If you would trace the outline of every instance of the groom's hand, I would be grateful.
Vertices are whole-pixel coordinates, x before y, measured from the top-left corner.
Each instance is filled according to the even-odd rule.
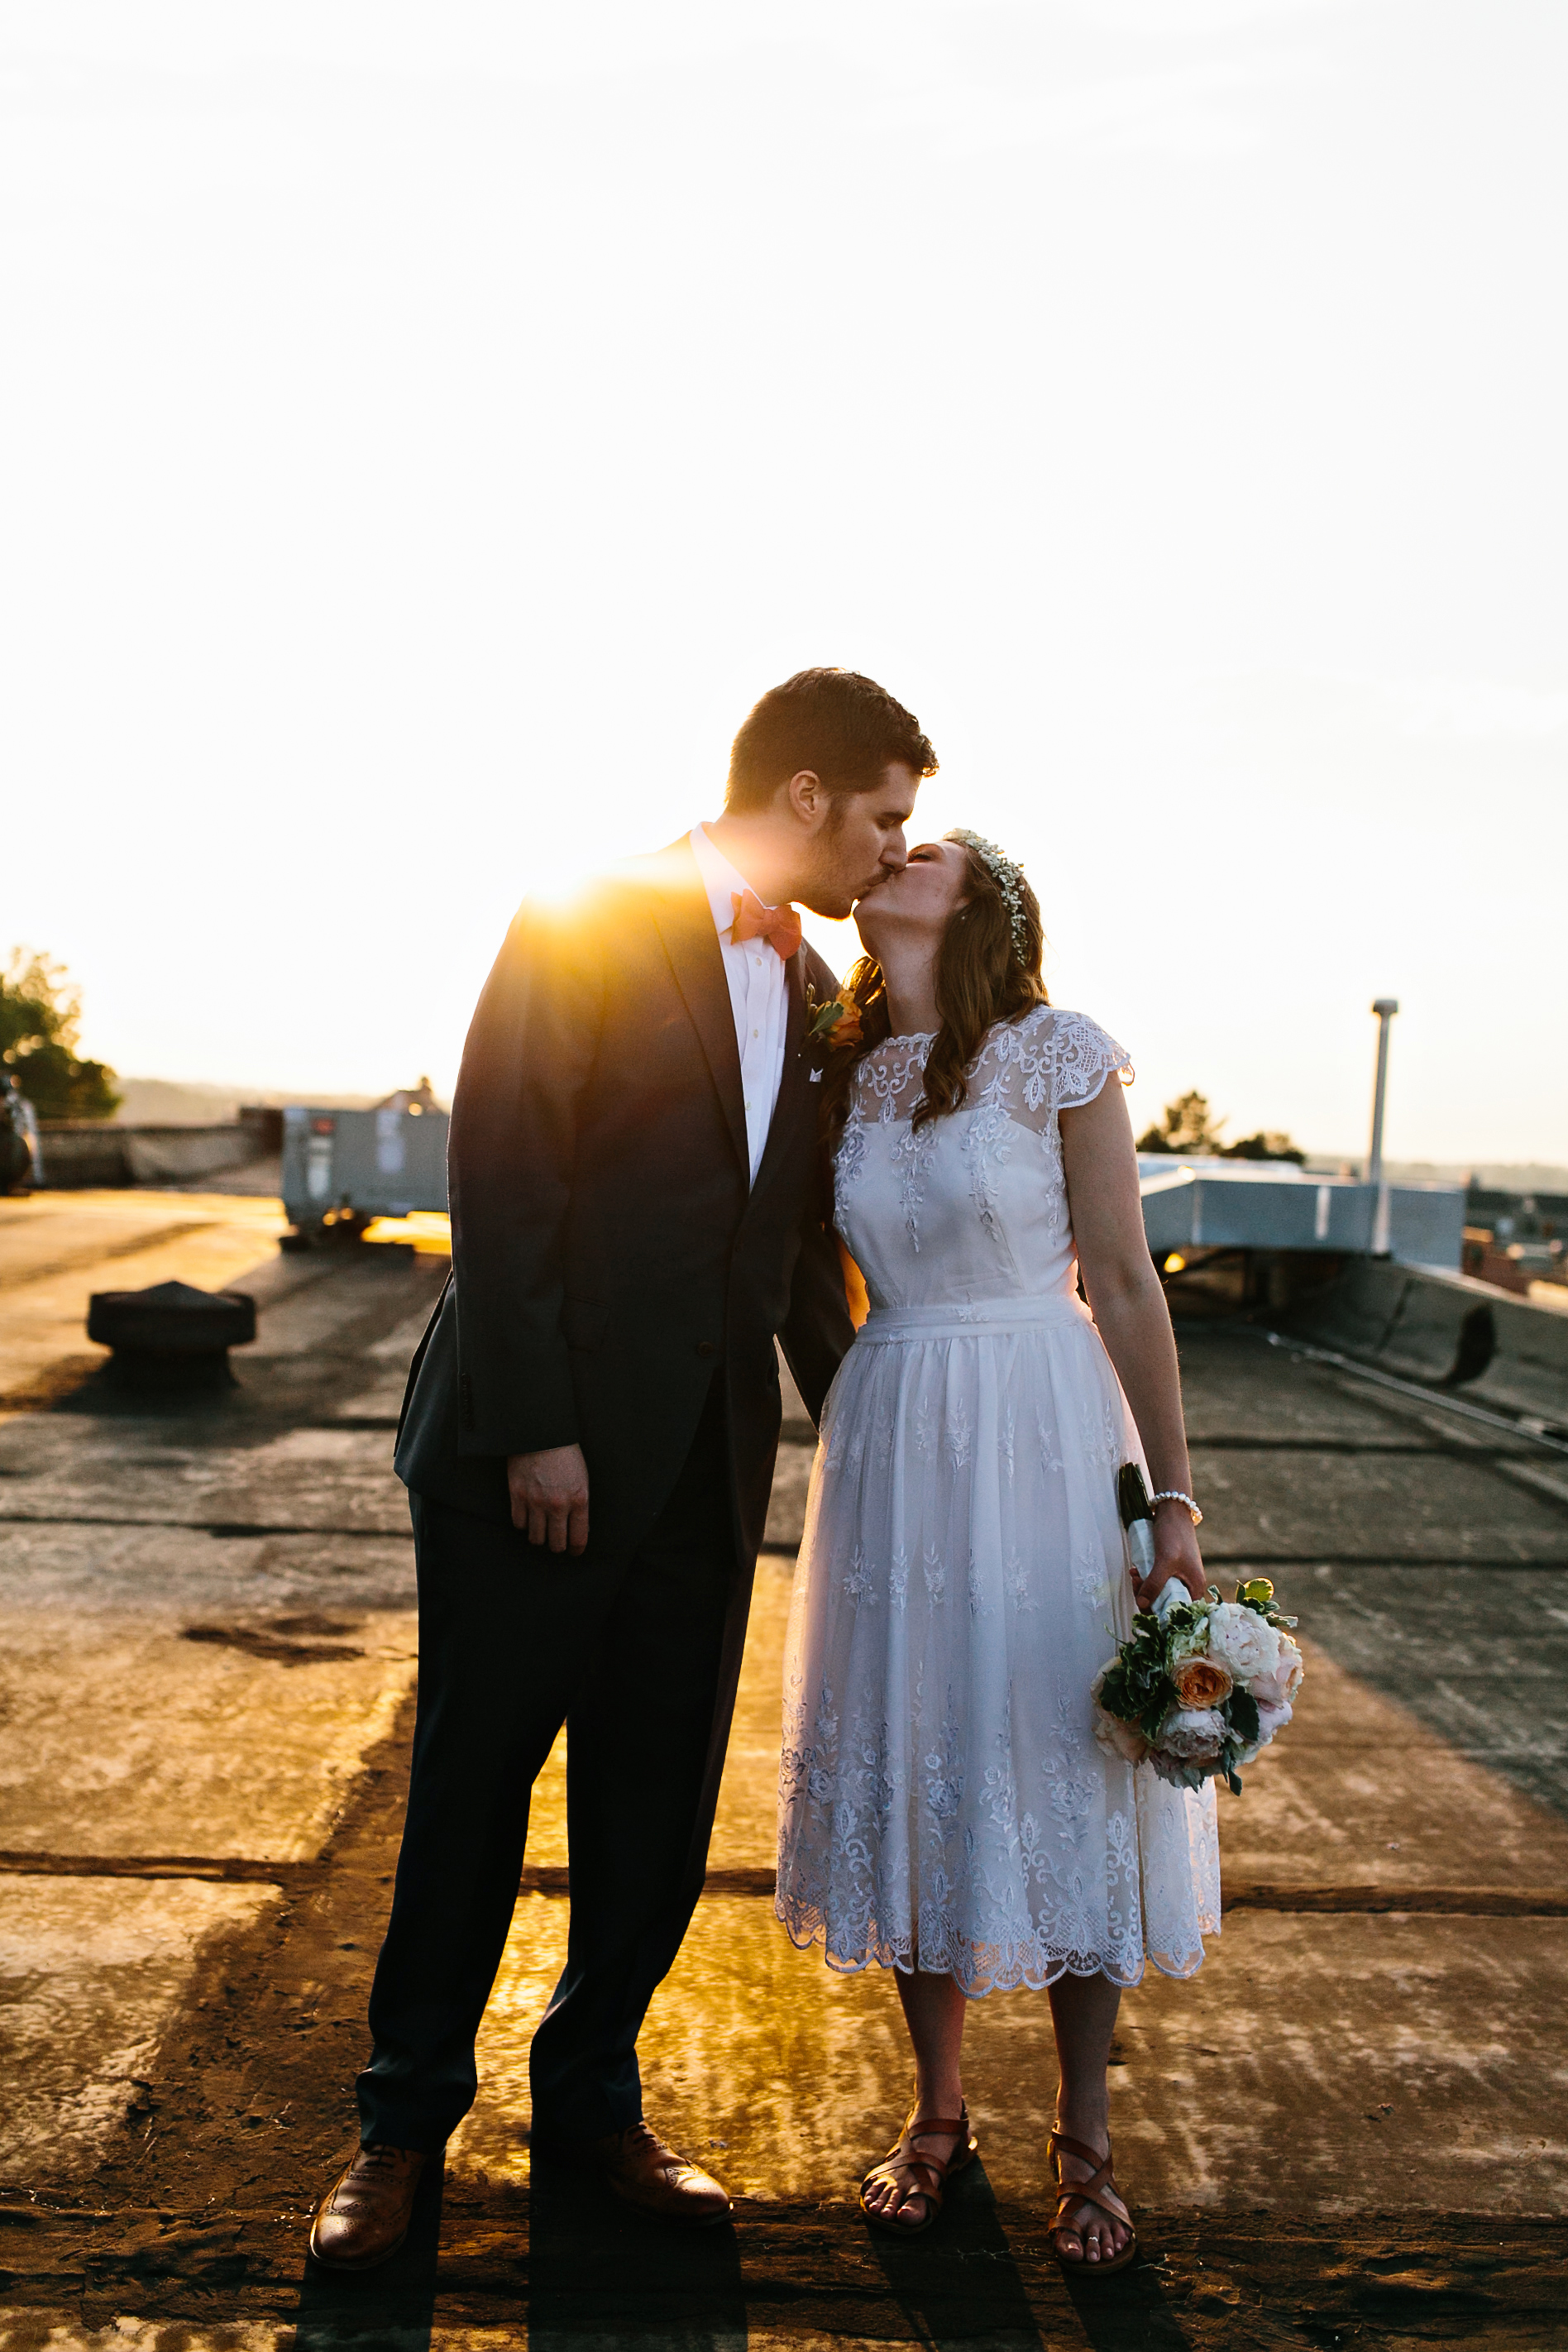
[[[552,1553],[582,1554],[587,1543],[589,1525],[587,1468],[581,1447],[572,1444],[507,1457],[507,1467],[512,1521],[532,1545],[547,1543]]]

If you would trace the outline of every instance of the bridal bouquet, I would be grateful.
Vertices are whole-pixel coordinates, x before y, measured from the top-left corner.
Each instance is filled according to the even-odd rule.
[[[1297,1622],[1274,1609],[1272,1582],[1260,1577],[1239,1584],[1234,1601],[1224,1601],[1211,1587],[1209,1597],[1195,1601],[1175,1579],[1163,1587],[1152,1610],[1135,1617],[1133,1633],[1095,1678],[1091,1690],[1097,1739],[1132,1764],[1147,1761],[1165,1781],[1196,1790],[1211,1776],[1223,1775],[1233,1792],[1241,1793],[1240,1766],[1248,1764],[1289,1721],[1304,1671],[1301,1652],[1290,1634]]]

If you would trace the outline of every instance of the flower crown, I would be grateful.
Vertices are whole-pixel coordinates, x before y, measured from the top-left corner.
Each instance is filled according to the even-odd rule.
[[[968,828],[952,828],[945,838],[967,846],[984,864],[996,884],[1007,912],[1014,945],[1021,963],[1028,964],[1028,933],[1021,887],[1024,880],[1023,870],[994,844]]]

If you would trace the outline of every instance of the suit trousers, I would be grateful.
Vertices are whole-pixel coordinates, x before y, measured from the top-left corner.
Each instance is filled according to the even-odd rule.
[[[413,1494],[419,1595],[420,1685],[410,1792],[390,1919],[369,2002],[374,2053],[357,2085],[363,2139],[433,2151],[446,2141],[476,2096],[475,2039],[503,1951],[519,1889],[532,1783],[566,1722],[571,1911],[567,1963],[531,2048],[534,2137],[570,2144],[623,2129],[642,2116],[636,2040],[651,1995],[673,1962],[700,1890],[744,1639],[752,1573],[739,1553],[721,1376],[717,1377],[674,1492],[630,1559],[600,1564],[529,1545],[522,1532]]]

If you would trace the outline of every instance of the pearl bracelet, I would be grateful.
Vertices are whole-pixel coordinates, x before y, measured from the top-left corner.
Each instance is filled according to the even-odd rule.
[[[1165,1500],[1173,1500],[1184,1504],[1190,1513],[1192,1523],[1195,1528],[1203,1523],[1204,1515],[1194,1498],[1188,1494],[1180,1490],[1163,1490],[1151,1497],[1151,1509]]]

